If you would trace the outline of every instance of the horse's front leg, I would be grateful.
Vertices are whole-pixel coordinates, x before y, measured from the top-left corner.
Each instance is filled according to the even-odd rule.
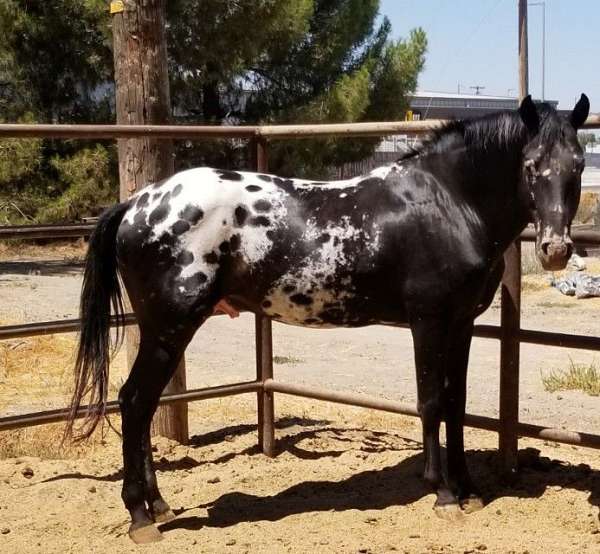
[[[468,358],[473,331],[473,320],[460,325],[453,325],[449,341],[445,388],[445,411],[447,447],[448,482],[452,490],[456,493],[464,510],[468,513],[482,508],[483,504],[480,493],[473,484],[467,466],[464,449],[464,438],[463,434],[465,413]]]
[[[418,408],[422,422],[425,465],[424,478],[437,494],[435,509],[438,515],[446,519],[460,518],[461,512],[458,499],[445,481],[442,470],[439,437],[439,430],[444,408],[444,388],[448,325],[444,319],[431,317],[416,317],[411,322],[411,329],[413,336],[417,376]]]

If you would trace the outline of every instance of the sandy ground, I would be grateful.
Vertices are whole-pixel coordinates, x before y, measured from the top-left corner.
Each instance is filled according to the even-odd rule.
[[[599,552],[600,457],[588,450],[525,440],[521,442],[521,472],[518,481],[508,486],[498,477],[494,435],[471,430],[467,432],[468,461],[488,503],[483,510],[452,523],[437,519],[432,509],[434,498],[418,478],[422,467],[418,423],[411,419],[307,401],[278,399],[277,457],[270,459],[257,452],[252,398],[247,397],[196,404],[192,410],[192,440],[189,446],[174,445],[158,438],[155,456],[160,486],[178,518],[160,527],[165,540],[152,546],[135,547],[127,537],[128,516],[120,501],[120,454],[115,436],[108,436],[107,444],[79,459],[10,458],[0,462],[0,551],[9,553],[96,552],[305,552],[378,553],[394,551],[412,553],[566,553]]]
[[[419,480],[422,464],[419,424],[416,420],[276,395],[278,457],[269,459],[256,452],[255,403],[251,396],[192,404],[190,408],[191,445],[180,447],[160,438],[155,454],[161,488],[179,517],[161,528],[166,540],[150,547],[135,547],[126,536],[128,518],[120,499],[120,446],[114,432],[90,449],[64,453],[55,447],[59,430],[52,427],[0,434],[0,450],[10,457],[0,460],[0,552],[225,552],[490,552],[499,553],[600,552],[600,455],[597,451],[530,440],[521,440],[521,474],[511,486],[500,480],[496,463],[496,434],[467,430],[468,461],[487,501],[486,508],[453,524],[438,519],[431,510],[434,498]],[[414,403],[414,368],[409,332],[380,326],[354,330],[311,330],[274,325],[275,376],[280,380],[369,393]],[[0,320],[2,324],[76,317],[80,276],[75,250],[60,253],[74,259],[41,264],[38,252],[20,251],[20,261],[0,263]],[[4,415],[65,404],[72,334],[33,340],[5,341],[0,352],[0,412]],[[594,363],[594,353],[522,345],[521,420],[594,433],[600,433],[599,399],[579,392],[546,393],[539,373],[568,366],[570,356],[577,363]],[[247,314],[232,322],[224,317],[212,318],[198,334],[187,353],[189,388],[254,378],[253,319]],[[596,335],[600,299],[574,300],[546,287],[543,276],[526,279],[522,327]],[[469,381],[469,412],[497,416],[499,346],[497,341],[477,339],[472,350]],[[111,375],[113,395],[125,375],[122,354]],[[480,321],[495,324],[500,317],[497,304]]]

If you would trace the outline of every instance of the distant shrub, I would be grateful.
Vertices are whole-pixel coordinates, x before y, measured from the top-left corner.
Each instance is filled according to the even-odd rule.
[[[62,193],[38,211],[37,220],[41,222],[63,222],[80,220],[82,217],[97,214],[103,206],[114,203],[117,199],[117,187],[115,179],[111,176],[109,152],[101,145],[97,145],[92,148],[85,148],[66,158],[54,157],[51,161],[52,167],[56,170]]]

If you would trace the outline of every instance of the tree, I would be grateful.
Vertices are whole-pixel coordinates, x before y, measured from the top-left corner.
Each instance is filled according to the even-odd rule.
[[[191,121],[221,123],[230,120],[241,123],[340,122],[393,119],[402,118],[407,107],[407,95],[416,89],[417,77],[423,66],[427,43],[425,33],[419,29],[412,32],[407,40],[390,41],[391,25],[385,17],[377,27],[379,0],[258,0],[254,2],[224,2],[220,0],[176,0],[170,4],[170,43],[172,90],[176,105]],[[270,164],[273,170],[288,174],[323,174],[329,166],[364,157],[371,153],[377,141],[321,140],[277,143],[272,146]],[[226,151],[214,152],[202,145],[192,153],[218,165],[229,162]],[[198,31],[203,40],[195,40],[194,28]]]
[[[167,8],[168,63],[174,119],[186,123],[218,124],[253,123],[312,123],[402,119],[424,63],[427,41],[422,29],[413,30],[406,39],[391,40],[391,23],[378,15],[380,0],[169,0]],[[0,0],[0,120],[15,121],[29,113],[32,120],[43,122],[113,122],[115,118],[110,19],[106,0]],[[270,147],[270,167],[273,172],[317,177],[326,175],[331,167],[368,156],[378,141],[374,139],[277,141]],[[237,140],[176,143],[176,168],[205,164],[227,167],[247,167],[246,147]],[[88,141],[43,141],[37,178],[27,180],[30,187],[46,190],[49,180],[57,179],[57,165],[51,162],[56,156],[66,159],[94,145]],[[65,180],[60,181],[51,194],[65,194]],[[115,166],[115,150],[108,147],[111,168]]]

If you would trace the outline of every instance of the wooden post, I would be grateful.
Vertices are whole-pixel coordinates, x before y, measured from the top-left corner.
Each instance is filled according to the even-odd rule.
[[[111,3],[116,92],[117,124],[169,124],[171,114],[165,30],[165,0],[124,0]],[[149,183],[155,182],[172,175],[174,171],[173,144],[171,140],[143,138],[118,140],[120,191],[120,200],[125,200]],[[188,441],[187,403],[159,407],[153,421],[152,432],[184,443]],[[185,364],[183,358],[166,390],[166,394],[186,391]],[[137,328],[127,327],[126,334],[128,361],[131,368],[139,347],[139,333]]]
[[[517,427],[519,419],[519,384],[520,362],[520,342],[518,336],[520,329],[521,283],[521,247],[519,240],[508,248],[504,257],[506,267],[502,282],[501,305],[500,401],[500,417],[499,446],[502,469],[507,476],[514,475],[518,468],[518,442]],[[519,0],[519,61],[520,95],[521,101],[528,93],[528,57],[527,34],[527,0]]]
[[[257,314],[255,320],[256,361],[257,379],[263,381],[273,378],[272,329],[271,319]],[[257,392],[258,410],[258,446],[266,456],[271,457],[275,456],[274,439],[274,392],[264,390]],[[255,139],[251,145],[254,151],[256,170],[260,172],[268,172],[267,144],[264,138]]]

